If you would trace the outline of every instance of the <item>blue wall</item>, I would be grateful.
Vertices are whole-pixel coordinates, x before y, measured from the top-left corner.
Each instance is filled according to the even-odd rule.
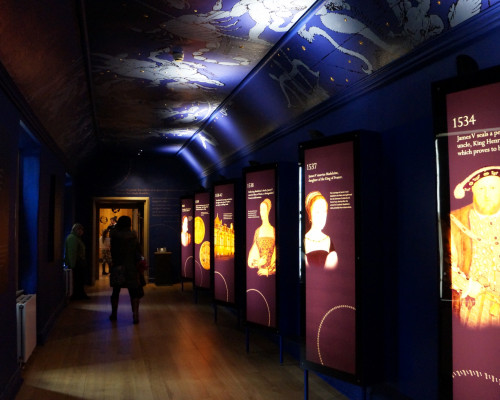
[[[19,253],[19,264],[21,272],[20,277],[20,285],[25,289],[26,293],[36,293],[37,285],[38,255],[38,220],[39,198],[40,164],[40,157],[38,152],[22,151],[20,159],[20,183],[21,189],[20,202],[19,235],[24,244],[23,251]]]

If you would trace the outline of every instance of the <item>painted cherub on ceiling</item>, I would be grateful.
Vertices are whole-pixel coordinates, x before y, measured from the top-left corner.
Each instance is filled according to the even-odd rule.
[[[451,28],[463,22],[471,17],[480,13],[482,6],[482,0],[458,0],[457,2],[452,4],[449,9],[448,16],[448,20]]]
[[[447,29],[453,27],[480,12],[481,6],[481,0],[459,0],[442,9],[443,15],[431,14],[430,0],[420,0],[413,2],[402,0],[387,0],[387,4],[395,15],[398,23],[394,26],[395,32],[389,30],[386,38],[381,38],[373,32],[380,30],[378,26],[369,27],[363,22],[353,17],[350,3],[354,4],[354,0],[328,0],[323,3],[312,18],[298,30],[298,35],[310,43],[314,42],[316,36],[320,36],[326,39],[333,47],[347,58],[354,57],[361,61],[361,68],[359,72],[368,74],[394,60],[408,52],[417,45],[443,32],[445,25],[443,18],[447,23]],[[286,63],[274,56],[272,63],[280,68],[281,74],[268,74],[272,79],[279,82],[281,90],[287,102],[288,107],[308,107],[329,98],[325,90],[320,90],[320,76],[323,71],[320,64],[314,71],[308,64],[307,58],[291,60],[285,56]],[[358,35],[369,40],[371,46],[364,45],[365,54],[347,48],[348,39],[344,38],[339,42],[331,36],[340,34],[352,36]],[[370,54],[376,54],[377,59],[369,60]],[[313,75],[317,77],[316,82],[310,79]],[[317,25],[311,25],[318,20],[322,23]],[[324,54],[327,55],[331,50],[325,49]],[[378,50],[372,53],[370,47]]]
[[[348,59],[357,57],[361,62],[361,67],[359,71],[354,70],[349,72],[358,72],[364,74],[370,74],[374,69],[374,65],[367,55],[346,47],[347,38],[343,37],[342,44],[331,36],[342,34],[349,38],[358,35],[367,40],[381,52],[396,54],[397,48],[393,44],[389,44],[378,36],[367,25],[350,15],[351,6],[344,0],[330,0],[324,2],[317,10],[314,16],[305,24],[300,27],[297,33],[299,37],[311,43],[315,41],[316,36],[320,36],[327,40],[333,48]],[[278,82],[281,90],[286,99],[288,108],[297,107],[307,109],[329,98],[329,92],[322,88],[320,83],[321,69],[318,65],[314,68],[310,65],[311,61],[307,57],[290,59],[283,51],[280,58],[274,57],[272,61],[273,65],[281,73],[269,73],[270,78]],[[328,55],[333,49],[325,47],[324,54]],[[300,39],[293,43],[300,46]],[[368,50],[369,46],[363,47]]]
[[[314,71],[305,63],[299,59],[291,59],[283,52],[281,57],[272,59],[274,67],[279,69],[280,74],[269,73],[270,78],[278,82],[281,90],[286,99],[288,108],[296,107],[305,108],[309,108],[312,98],[316,104],[328,98],[328,93],[319,86],[319,71]]]
[[[123,82],[145,81],[150,88],[162,86],[172,91],[183,98],[188,98],[187,102],[171,102],[162,110],[156,111],[159,115],[164,114],[162,119],[168,119],[178,123],[191,123],[196,122],[200,123],[210,115],[223,98],[218,99],[216,88],[224,87],[224,83],[205,75],[206,67],[200,63],[170,61],[164,57],[167,50],[151,53],[147,59],[140,59],[129,58],[125,55],[114,57],[104,54],[94,54],[95,59],[99,58],[100,62],[95,64],[95,69],[106,77],[107,71],[111,71],[114,79],[105,79],[98,84],[99,90],[106,91],[109,97],[121,98],[120,94],[123,90]],[[207,97],[207,101],[203,103],[197,100],[197,104],[191,104],[189,92],[194,91],[199,100],[201,89],[204,93],[211,92]]]
[[[126,54],[116,57],[111,56],[104,54],[92,54],[101,61],[95,64],[95,69],[99,72],[111,71],[118,76],[118,79],[136,79],[146,81],[152,86],[164,85],[169,89],[181,91],[192,90],[211,90],[215,87],[225,86],[223,82],[211,78],[203,73],[207,69],[204,65],[199,63],[170,61],[162,56],[168,53],[168,49],[163,49],[162,51],[152,52],[147,59],[141,59],[129,58]]]
[[[257,42],[268,43],[261,36],[267,28],[275,32],[287,32],[314,1],[294,0],[239,0],[231,9],[231,10],[221,14],[219,18],[241,18],[247,14],[253,21],[253,25],[248,32],[248,39]],[[222,9],[222,0],[216,1]]]
[[[444,15],[437,14],[438,9],[432,9],[430,0],[418,0],[414,1],[402,0],[387,0],[388,7],[395,15],[397,23],[393,30],[389,30],[384,39],[374,32],[380,30],[380,26],[368,26],[366,22],[355,18],[352,13],[350,3],[355,4],[354,0],[327,0],[318,10],[315,15],[319,17],[321,25],[307,27],[303,25],[297,33],[312,44],[316,36],[321,36],[328,40],[335,49],[347,56],[358,58],[364,64],[362,71],[369,74],[377,68],[368,55],[369,50],[367,45],[364,53],[347,48],[344,44],[347,40],[338,41],[331,37],[338,34],[359,35],[366,39],[379,50],[378,62],[380,67],[407,53],[416,46],[479,13],[481,9],[481,0],[459,0],[452,2],[449,7],[440,7]]]
[[[299,30],[297,34],[310,43],[314,41],[316,36],[324,37],[338,51],[348,56],[357,58],[363,62],[362,71],[368,74],[372,73],[374,69],[371,61],[363,54],[357,51],[347,48],[332,38],[332,34],[360,35],[382,50],[391,53],[398,51],[396,46],[388,43],[375,34],[366,24],[354,18],[347,13],[352,9],[346,0],[328,0],[318,10],[315,15],[319,17],[321,25],[308,27],[304,24]]]
[[[429,39],[442,33],[445,25],[439,15],[429,13],[431,4],[429,0],[417,0],[415,7],[410,1],[400,0],[388,0],[389,5],[394,12],[402,28],[402,32],[394,35],[402,38],[409,43],[411,48]]]
[[[193,56],[196,60],[208,63],[214,63],[228,66],[249,65],[252,61],[256,63],[262,54],[266,52],[273,44],[261,38],[266,29],[280,34],[288,31],[314,1],[310,0],[241,0],[237,2],[229,9],[224,9],[223,0],[217,0],[208,13],[196,13],[184,15],[168,20],[161,24],[161,28],[180,38],[185,39],[204,42],[204,46],[193,51]],[[210,51],[214,53],[220,48],[222,40],[228,37],[234,39],[261,45],[261,49],[255,60],[250,60],[245,57],[237,56],[231,56],[225,59],[216,59],[222,55],[213,54],[209,56]],[[249,29],[242,27],[242,20],[250,20]]]
[[[388,4],[395,14],[400,26],[402,27],[402,32],[395,35],[406,39],[412,47],[420,44],[427,40],[440,34],[447,29],[452,28],[479,13],[481,10],[482,0],[459,0],[452,2],[447,8],[444,3],[440,8],[444,11],[445,15],[431,14],[431,4],[430,0],[418,0],[414,3],[407,0],[387,0]]]

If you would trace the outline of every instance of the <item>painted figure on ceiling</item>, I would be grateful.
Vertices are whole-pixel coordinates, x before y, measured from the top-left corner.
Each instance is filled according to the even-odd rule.
[[[448,22],[450,29],[477,14],[481,11],[481,0],[458,0],[450,5],[447,16],[440,16],[437,14],[430,14],[431,6],[430,0],[418,0],[413,2],[406,0],[387,0],[389,7],[395,14],[401,28],[402,32],[396,35],[405,39],[410,46],[413,47],[431,38],[440,34],[447,28],[444,22]]]
[[[272,44],[260,37],[266,29],[276,32],[287,32],[306,10],[310,4],[304,4],[304,0],[241,0],[234,4],[230,10],[223,10],[223,0],[217,0],[209,13],[194,13],[169,20],[161,24],[161,28],[181,38],[204,42],[204,46],[191,53],[196,60],[209,63],[215,63],[228,66],[249,65],[251,60],[236,56],[226,60],[218,59],[213,56],[209,57],[208,53],[215,51],[220,48],[223,37],[230,37],[236,40],[248,41],[265,45],[263,50],[267,51]],[[248,30],[248,34],[242,30],[241,21],[249,17],[252,26]]]
[[[404,38],[409,44],[411,48],[438,34],[442,33],[444,26],[443,22],[439,16],[435,14],[429,14],[431,4],[429,0],[418,0],[416,3],[403,0],[388,0],[389,5],[395,14],[403,31],[396,36]]]
[[[174,62],[160,57],[165,51],[151,52],[147,60],[128,58],[126,54],[119,58],[103,54],[95,54],[100,57],[103,63],[101,70],[110,70],[117,73],[119,78],[124,79],[130,78],[148,81],[151,86],[157,86],[164,84],[171,89],[178,90],[199,89],[208,90],[213,89],[213,86],[224,86],[223,82],[210,78],[201,72],[206,68],[201,64],[189,62]]]
[[[283,93],[287,101],[288,108],[295,107],[302,107],[304,108],[311,107],[328,98],[328,93],[319,86],[319,71],[313,71],[303,60],[297,59],[291,60],[283,51],[282,57],[271,60],[281,73],[279,75],[270,73],[269,76],[274,80],[278,82]]]
[[[252,41],[268,43],[260,37],[265,30],[267,28],[275,32],[287,32],[306,10],[311,5],[299,0],[239,0],[227,14],[227,17],[236,18],[240,18],[247,14],[253,20],[254,24],[250,29],[247,37]],[[222,0],[217,2],[222,6]]]
[[[325,2],[315,14],[320,17],[321,26],[312,26],[308,29],[304,24],[297,33],[309,42],[312,43],[317,35],[321,36],[328,40],[333,47],[342,53],[357,58],[362,61],[365,65],[362,69],[365,73],[369,73],[373,72],[373,65],[362,53],[346,48],[331,37],[331,32],[352,35],[360,35],[367,39],[381,49],[389,53],[397,51],[395,47],[387,43],[376,35],[368,26],[347,14],[351,7],[345,0],[335,0]]]

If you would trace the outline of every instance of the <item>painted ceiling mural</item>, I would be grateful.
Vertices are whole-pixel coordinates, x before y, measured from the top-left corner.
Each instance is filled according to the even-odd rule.
[[[416,0],[330,0],[319,2],[308,0],[201,0],[113,1],[87,0],[86,5],[92,68],[96,93],[99,125],[105,140],[112,142],[150,143],[158,151],[181,155],[191,160],[202,170],[253,142],[306,111],[409,52],[422,43],[441,34],[492,5],[492,1],[475,0],[442,1]]]
[[[434,1],[422,0],[414,1],[392,0],[327,0],[318,6],[288,34],[287,40],[270,55],[257,75],[231,99],[223,110],[216,112],[210,123],[205,125],[197,135],[200,140],[192,142],[189,147],[190,153],[189,157],[208,166],[225,157],[239,145],[244,146],[264,136],[313,107],[331,98],[384,66],[410,52],[419,45],[447,31],[491,6],[492,2],[478,0],[464,1]],[[204,137],[215,137],[213,148],[207,147]],[[252,108],[240,107],[244,103],[251,104]],[[252,123],[257,115],[259,124]],[[223,122],[226,117],[232,121]]]
[[[379,70],[422,45],[497,4],[500,0],[122,0],[98,0],[33,2],[26,0],[4,0],[0,24],[0,59],[43,125],[70,160],[75,161],[98,148],[112,148],[129,152],[155,152],[184,157],[200,174],[260,139],[286,125],[317,105],[345,94],[358,83],[366,82]]]
[[[87,0],[86,5],[92,68],[97,99],[99,124],[105,139],[114,142],[149,138],[159,144],[160,150],[175,153],[202,125],[275,44],[311,6],[314,0],[289,0],[257,1],[253,0],[135,1],[116,1]],[[124,116],[117,122],[116,114]]]

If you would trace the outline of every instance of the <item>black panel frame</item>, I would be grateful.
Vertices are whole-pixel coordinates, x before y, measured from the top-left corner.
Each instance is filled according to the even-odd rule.
[[[354,195],[355,219],[354,223],[355,235],[355,303],[356,313],[355,320],[356,328],[355,350],[356,348],[355,361],[356,365],[354,374],[322,365],[306,359],[305,343],[306,317],[306,273],[304,244],[305,222],[305,173],[301,173],[301,180],[302,194],[301,199],[302,207],[301,230],[301,247],[302,249],[301,260],[301,357],[300,364],[303,369],[310,370],[354,384],[358,385],[362,384],[361,352],[361,345],[360,328],[362,309],[360,295],[360,257],[359,255],[361,247],[360,242],[360,199],[359,192],[360,181],[359,160],[360,132],[356,131],[304,142],[299,144],[299,161],[302,168],[304,167],[305,154],[306,150],[349,142],[353,142],[353,157]]]
[[[210,234],[208,235],[210,242],[210,258],[209,285],[208,287],[202,286],[197,285],[196,280],[196,247],[195,238],[193,238],[193,255],[194,259],[193,284],[193,288],[197,291],[211,291],[213,287],[213,267],[212,263],[213,233],[213,206],[212,201],[213,195],[211,190],[204,190],[195,192],[193,197],[194,203],[193,202],[194,214],[194,222],[196,219],[196,196],[200,194],[205,194],[208,196],[209,206],[209,226],[204,228]],[[196,237],[195,227],[193,227],[193,233]]]
[[[180,203],[179,207],[180,211],[180,225],[179,232],[182,232],[182,221],[183,217],[182,212],[182,208],[184,200],[192,200],[192,206],[193,228],[191,246],[191,250],[193,261],[192,278],[183,276],[184,262],[182,252],[182,244],[181,242],[180,261],[180,268],[181,266],[180,276],[181,282],[194,282],[194,196],[185,196],[180,198]]]
[[[238,213],[239,209],[238,194],[239,188],[236,179],[230,179],[226,180],[218,181],[213,184],[212,191],[212,225],[215,217],[215,194],[217,186],[229,185],[233,185],[233,210],[234,232],[234,241],[235,251],[233,264],[234,272],[234,295],[235,297],[234,302],[229,302],[218,299],[215,298],[215,249],[214,230],[214,226],[212,226],[212,240],[213,244],[211,247],[211,261],[212,283],[212,287],[214,291],[214,303],[230,307],[237,307],[238,303],[238,283],[240,280],[240,268],[238,268],[238,264],[239,254],[241,250],[238,245],[238,239],[241,234]]]
[[[245,268],[243,274],[243,278],[245,294],[244,299],[244,319],[246,326],[260,329],[270,333],[279,334],[280,328],[280,311],[279,302],[280,296],[278,283],[280,274],[279,262],[280,258],[279,233],[279,179],[278,181],[279,168],[278,163],[266,163],[268,164],[257,165],[243,168],[243,180],[244,184],[242,190],[244,194],[243,198],[245,203],[244,207],[245,213],[245,249],[244,253],[245,257]],[[247,218],[246,200],[247,176],[250,173],[264,171],[267,170],[274,170],[275,208],[275,235],[276,257],[275,293],[275,297],[276,327],[270,327],[247,320],[247,281],[246,277],[247,261],[248,256],[246,246],[248,233],[246,224]]]
[[[472,72],[433,83],[431,88],[432,92],[433,117],[436,151],[437,158],[436,163],[439,182],[438,189],[438,227],[440,235],[440,249],[439,262],[440,268],[438,272],[440,285],[439,312],[439,398],[445,400],[453,400],[453,384],[452,373],[453,369],[452,328],[452,302],[451,275],[449,268],[451,261],[446,250],[450,228],[450,194],[448,143],[446,134],[448,130],[447,119],[447,95],[495,83],[500,82],[500,65],[486,69]]]

